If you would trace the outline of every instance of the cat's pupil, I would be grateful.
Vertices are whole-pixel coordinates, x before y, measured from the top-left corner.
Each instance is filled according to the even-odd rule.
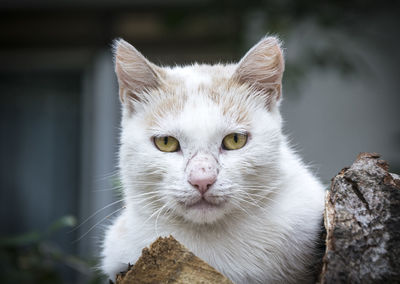
[[[164,137],[164,145],[167,145],[168,143],[168,137]]]
[[[236,134],[234,134],[234,140],[236,144],[238,141],[238,135]]]

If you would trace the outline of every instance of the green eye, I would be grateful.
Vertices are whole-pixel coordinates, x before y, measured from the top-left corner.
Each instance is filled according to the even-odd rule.
[[[227,150],[236,150],[241,148],[246,144],[247,140],[247,134],[233,133],[231,133],[224,138],[222,142],[223,148]]]
[[[156,137],[154,138],[154,142],[156,146],[160,151],[165,152],[174,152],[178,151],[180,147],[179,143],[177,139],[171,136],[164,136],[162,137]]]

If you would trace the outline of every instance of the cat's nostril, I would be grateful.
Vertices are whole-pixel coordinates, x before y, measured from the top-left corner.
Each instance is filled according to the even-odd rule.
[[[188,182],[195,187],[202,194],[203,194],[208,191],[209,188],[215,183],[217,176],[215,172],[209,172],[205,173],[202,171],[192,171],[188,179]]]

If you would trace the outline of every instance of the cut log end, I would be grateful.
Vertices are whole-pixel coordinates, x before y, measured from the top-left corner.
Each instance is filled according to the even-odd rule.
[[[178,283],[182,284],[197,283],[214,283],[231,284],[232,282],[216,270],[188,250],[171,236],[163,238],[161,237],[151,244],[150,248],[144,248],[141,256],[135,265],[129,267],[128,271],[118,274],[116,281],[117,284],[150,283]]]

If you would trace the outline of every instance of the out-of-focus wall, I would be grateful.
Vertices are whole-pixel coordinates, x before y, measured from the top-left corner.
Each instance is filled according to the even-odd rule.
[[[297,148],[317,171],[324,181],[329,183],[331,178],[342,168],[351,164],[359,152],[376,152],[381,154],[383,158],[389,161],[392,171],[400,173],[400,114],[399,110],[400,100],[399,92],[400,88],[397,72],[400,60],[396,52],[400,47],[400,42],[392,36],[396,33],[396,23],[379,17],[372,22],[368,19],[363,22],[365,34],[358,36],[351,33],[339,33],[333,30],[326,30],[312,23],[305,23],[296,28],[286,42],[288,57],[299,57],[311,45],[331,45],[331,48],[341,50],[351,66],[352,70],[345,71],[331,67],[322,68],[318,66],[312,68],[306,72],[296,88],[287,90],[286,95],[282,108],[286,122],[288,132]]]

